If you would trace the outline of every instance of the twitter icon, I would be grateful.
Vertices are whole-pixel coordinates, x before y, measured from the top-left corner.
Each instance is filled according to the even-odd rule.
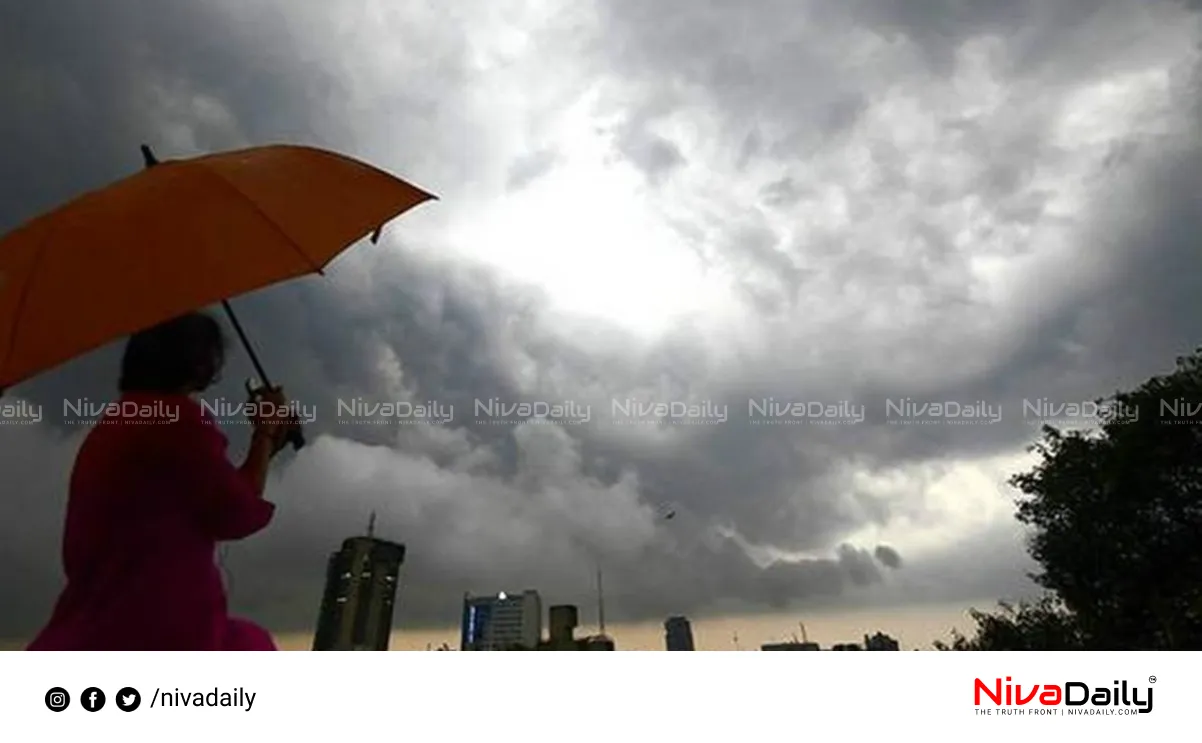
[[[140,705],[141,700],[140,693],[135,689],[131,687],[125,687],[119,691],[116,697],[116,703],[119,709],[126,712],[131,712],[136,710]]]

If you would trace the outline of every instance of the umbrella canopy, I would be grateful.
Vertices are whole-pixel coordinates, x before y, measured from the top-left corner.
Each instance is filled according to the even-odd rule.
[[[0,239],[0,390],[115,340],[176,316],[287,279],[319,271],[347,247],[409,209],[436,197],[370,165],[338,154],[309,147],[276,145],[164,162],[40,216]]]

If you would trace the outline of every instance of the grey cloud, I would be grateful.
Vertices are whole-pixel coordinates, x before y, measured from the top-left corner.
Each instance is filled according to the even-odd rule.
[[[632,481],[625,478],[609,486],[581,475],[563,428],[529,425],[516,432],[521,467],[511,483],[456,475],[394,452],[382,458],[328,438],[284,476],[290,505],[273,534],[239,549],[234,569],[240,597],[257,597],[257,603],[242,604],[279,622],[290,621],[283,602],[289,593],[319,597],[321,544],[335,533],[354,533],[370,509],[380,511],[379,533],[407,542],[413,559],[405,567],[406,583],[401,622],[407,625],[455,621],[456,598],[465,590],[480,591],[520,587],[536,576],[543,595],[590,605],[594,565],[602,565],[612,594],[614,619],[639,618],[656,611],[702,610],[716,599],[738,607],[786,606],[800,596],[838,596],[850,586],[880,582],[870,554],[844,545],[832,560],[777,561],[763,568],[754,563],[737,543],[711,532],[680,533],[672,522],[656,522],[655,510],[641,501]],[[331,471],[336,450],[346,455],[375,459],[378,468],[369,483],[347,489]],[[337,488],[343,509],[335,512],[330,504],[330,488]],[[297,576],[284,590],[274,580],[280,573]],[[669,593],[661,590],[666,581],[675,585]]]
[[[763,197],[770,206],[777,207],[786,207],[795,204],[802,196],[799,187],[791,177],[784,177],[765,186],[762,190]]]
[[[916,602],[945,600],[949,596],[971,601],[980,609],[990,609],[996,600],[1020,600],[1036,595],[1041,591],[1028,577],[1038,567],[1025,552],[1026,534],[1017,524],[1003,523],[973,534],[967,534],[954,546],[938,554],[925,555],[909,561],[905,570],[896,572],[886,592],[903,593]]]
[[[4,617],[0,621],[0,634],[8,638],[28,638],[46,616],[55,598],[61,579],[59,550],[62,512],[71,460],[79,441],[79,437],[69,438],[64,434],[49,434],[42,426],[0,425],[0,470],[5,473],[5,485],[0,502],[0,524],[4,525],[0,548],[0,583],[11,592],[5,603]]]
[[[507,185],[509,189],[514,190],[523,188],[551,171],[560,159],[560,154],[552,150],[543,149],[533,152],[514,161],[510,168]]]
[[[660,183],[676,169],[684,165],[687,161],[678,146],[664,137],[644,129],[637,123],[630,123],[621,130],[617,142],[617,148],[624,156],[642,169],[653,183]]]
[[[896,569],[902,567],[902,561],[901,557],[895,549],[884,545],[880,545],[874,551],[874,557],[882,564],[891,569]]]

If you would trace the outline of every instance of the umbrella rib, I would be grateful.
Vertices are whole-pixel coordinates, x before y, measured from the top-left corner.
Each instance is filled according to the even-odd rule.
[[[290,235],[250,197],[222,174],[209,168],[202,163],[192,163],[216,180],[227,190],[235,193],[250,205],[252,209],[291,245],[297,254],[301,256],[313,271],[319,274],[324,274],[323,267],[304,252],[294,238]]]

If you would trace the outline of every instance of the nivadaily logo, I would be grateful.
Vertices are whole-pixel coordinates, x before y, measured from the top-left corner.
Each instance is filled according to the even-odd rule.
[[[1060,708],[1061,714],[1092,715],[1111,715],[1149,713],[1153,710],[1153,688],[1149,686],[1142,689],[1123,681],[1113,681],[1113,688],[1091,686],[1084,682],[1072,681],[1061,684],[1035,684],[1027,687],[1013,683],[1009,676],[1003,680],[996,677],[991,686],[977,677],[974,687],[974,701],[977,708],[990,702],[995,706],[1008,708],[1038,705],[1030,710],[1037,714],[1055,713],[1050,708]],[[1023,710],[1002,709],[1004,714]]]

